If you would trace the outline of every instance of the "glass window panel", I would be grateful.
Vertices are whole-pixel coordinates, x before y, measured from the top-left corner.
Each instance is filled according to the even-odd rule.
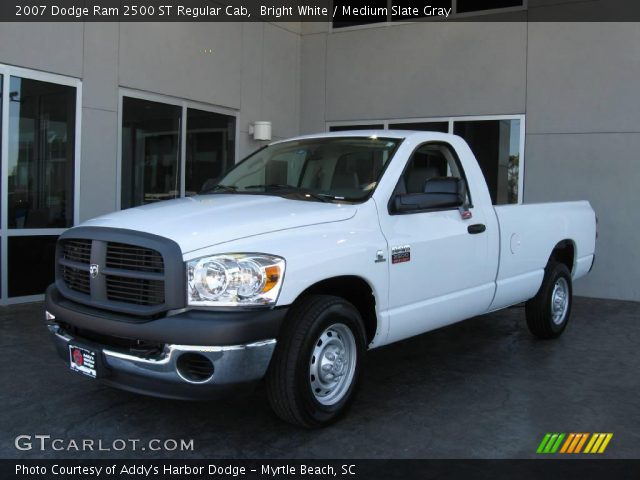
[[[349,131],[366,130],[380,130],[384,129],[384,124],[371,124],[369,125],[355,125],[335,126],[331,126],[329,130],[331,132]]]
[[[444,133],[448,133],[449,129],[449,122],[420,122],[418,123],[403,123],[389,124],[389,129],[405,130],[428,131],[439,132]]]
[[[494,9],[523,6],[523,0],[457,0],[457,12],[460,13],[488,10]]]
[[[62,228],[73,226],[76,89],[72,87],[11,76],[9,98],[10,103],[9,110],[8,209],[9,214],[8,223],[9,228]]]
[[[235,117],[221,114],[192,109],[188,109],[187,116],[186,168],[185,173],[185,195],[192,195],[198,193],[207,181],[215,183],[216,179],[220,176],[235,163]]]
[[[4,79],[3,75],[0,75],[0,152],[1,150],[1,146],[4,144],[2,143],[3,139],[2,134],[3,134],[2,121],[2,115],[3,97],[3,93]],[[0,196],[2,192],[0,187],[0,189]],[[0,186],[1,184],[3,182],[0,182]],[[1,216],[0,214],[0,218],[1,220]],[[1,288],[0,286],[0,290],[1,292]]]
[[[392,21],[409,21],[421,18],[432,18],[425,14],[425,7],[429,7],[429,10],[437,8],[444,8],[448,9],[452,7],[452,0],[431,0],[427,2],[423,0],[393,0],[392,3],[393,7],[391,13],[392,17]],[[407,15],[408,11],[407,9],[411,9],[409,15]],[[416,11],[417,15],[412,14]],[[396,16],[393,12],[397,12]]]
[[[518,202],[519,169],[520,161],[520,120],[484,120],[482,121],[458,121],[454,123],[454,133],[465,139],[474,153],[485,177],[493,203],[498,205]]]
[[[122,208],[127,208],[157,201],[176,198],[180,195],[180,137],[181,107],[140,99],[124,97],[122,117]]]
[[[8,238],[8,297],[15,297],[42,294],[50,284],[54,282],[55,246],[58,236],[20,236]]]

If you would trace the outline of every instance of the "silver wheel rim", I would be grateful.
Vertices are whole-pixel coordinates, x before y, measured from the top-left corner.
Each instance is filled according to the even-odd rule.
[[[569,302],[569,286],[567,280],[564,278],[559,278],[555,283],[551,297],[551,313],[554,324],[561,325],[564,321],[568,310]]]
[[[323,405],[333,405],[341,401],[347,393],[355,375],[357,356],[356,342],[352,331],[345,324],[337,323],[325,329],[317,339],[311,355],[309,367],[309,378],[311,390],[316,400]]]

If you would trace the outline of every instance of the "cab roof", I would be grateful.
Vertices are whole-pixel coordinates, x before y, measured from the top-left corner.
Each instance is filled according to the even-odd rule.
[[[327,138],[352,137],[378,137],[383,138],[406,139],[414,137],[418,137],[426,141],[431,140],[442,140],[448,138],[453,138],[457,136],[447,133],[423,131],[401,130],[348,130],[350,131],[329,132],[325,132],[295,137],[276,141],[271,143],[272,145],[290,141],[295,141],[312,139]]]

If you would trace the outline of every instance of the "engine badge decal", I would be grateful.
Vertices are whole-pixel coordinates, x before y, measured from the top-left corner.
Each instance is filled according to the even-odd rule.
[[[392,247],[391,251],[392,255],[392,264],[406,263],[411,261],[410,245],[400,246]]]

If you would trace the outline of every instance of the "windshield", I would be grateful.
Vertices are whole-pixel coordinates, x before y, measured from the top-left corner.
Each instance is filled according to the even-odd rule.
[[[381,175],[400,143],[402,139],[380,138],[375,137],[331,137],[284,142],[272,145],[258,151],[237,165],[218,179],[206,182],[201,193],[227,193],[272,194],[299,199],[327,201],[340,200],[357,202],[366,200],[374,190]]]

